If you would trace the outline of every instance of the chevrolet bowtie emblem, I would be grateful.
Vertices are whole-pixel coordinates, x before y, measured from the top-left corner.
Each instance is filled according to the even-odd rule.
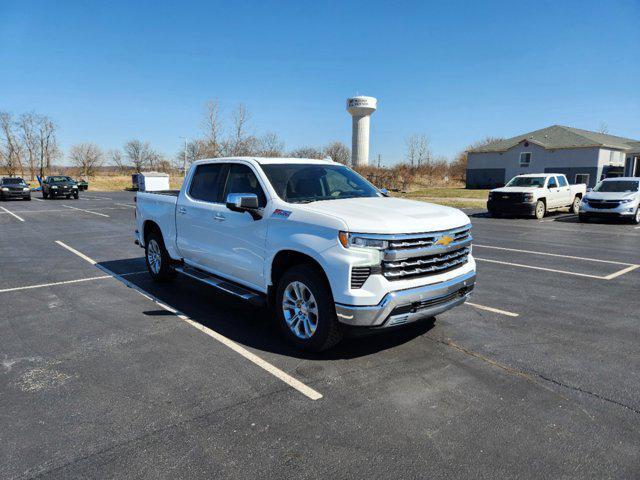
[[[448,245],[454,241],[454,238],[451,237],[447,235],[445,235],[441,237],[433,244],[436,245],[446,246]]]

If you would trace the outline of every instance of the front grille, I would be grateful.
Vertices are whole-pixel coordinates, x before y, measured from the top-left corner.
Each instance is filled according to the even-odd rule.
[[[358,289],[362,287],[371,273],[371,267],[353,267],[351,273],[351,289]]]
[[[495,192],[491,194],[491,200],[494,202],[513,202],[522,203],[524,200],[524,194],[515,192]]]
[[[611,209],[616,208],[620,205],[620,201],[607,201],[589,200],[588,202],[591,207],[601,209]]]
[[[466,246],[461,248],[447,252],[430,255],[414,257],[403,260],[387,261],[382,261],[382,273],[384,277],[391,281],[439,274],[459,267],[467,262],[470,251],[469,247]]]
[[[430,307],[432,307],[447,303],[464,296],[472,289],[465,287],[450,294],[441,297],[410,303],[412,304],[398,306],[391,312],[390,316],[409,313],[415,313]]]
[[[433,246],[436,241],[441,237],[442,234],[434,233],[432,234],[426,234],[423,236],[418,236],[409,238],[389,240],[389,250],[401,250],[421,248],[427,248]],[[457,242],[467,240],[470,236],[470,227],[465,228],[450,234],[454,242]]]

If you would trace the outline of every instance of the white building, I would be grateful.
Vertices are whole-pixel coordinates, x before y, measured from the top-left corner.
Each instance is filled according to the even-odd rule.
[[[516,175],[527,173],[564,173],[571,183],[585,183],[592,188],[602,177],[630,175],[640,175],[640,161],[633,160],[640,157],[640,148],[640,141],[631,139],[557,125],[511,138],[494,142],[468,151],[467,180],[467,188],[492,188],[503,185]]]

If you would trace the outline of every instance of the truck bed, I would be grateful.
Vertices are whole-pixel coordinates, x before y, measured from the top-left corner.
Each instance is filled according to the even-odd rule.
[[[138,193],[153,194],[164,195],[178,197],[180,190],[160,190],[156,191],[146,191],[140,192]]]

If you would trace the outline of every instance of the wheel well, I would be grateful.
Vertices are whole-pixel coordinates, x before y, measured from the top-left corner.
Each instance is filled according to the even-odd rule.
[[[581,200],[582,196],[582,193],[578,192],[579,193],[576,193],[575,197],[580,198]]]
[[[154,231],[158,231],[162,236],[162,233],[160,227],[155,222],[148,220],[144,222],[143,233],[143,238],[146,246],[147,242],[147,239],[149,234]]]
[[[541,201],[546,204],[546,197],[540,197],[542,198],[538,198],[537,201]]]
[[[284,273],[290,268],[294,266],[304,264],[309,265],[316,269],[322,276],[330,287],[329,283],[323,268],[317,261],[310,256],[293,250],[284,250],[277,253],[272,262],[271,271],[271,281],[268,293],[268,301],[270,305],[273,305],[276,291],[279,280]]]

